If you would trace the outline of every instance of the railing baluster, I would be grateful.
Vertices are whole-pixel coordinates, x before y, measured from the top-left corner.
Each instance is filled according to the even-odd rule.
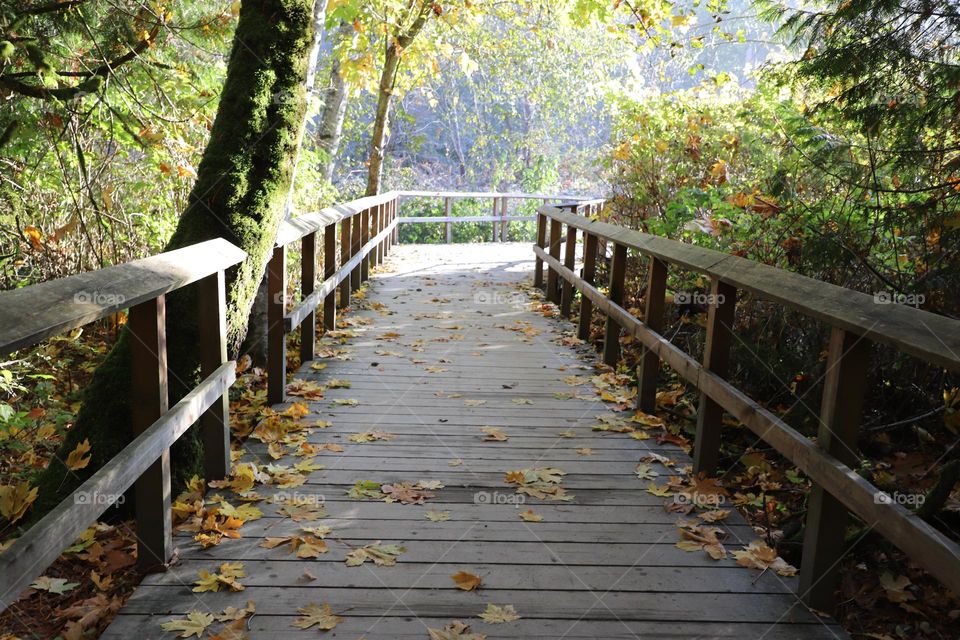
[[[286,246],[275,247],[267,268],[268,296],[267,308],[268,312],[268,355],[268,403],[273,404],[283,402],[285,398],[286,377],[286,342],[283,321],[286,309]]]
[[[350,260],[351,256],[352,245],[351,216],[346,216],[340,222],[341,237],[340,260],[340,266],[344,265]],[[340,287],[340,308],[345,308],[350,305],[351,283],[351,278],[348,276],[342,280]]]
[[[598,249],[597,236],[589,233],[584,233],[584,261],[582,277],[587,284],[593,285],[596,272],[596,264]],[[582,340],[589,340],[590,330],[592,319],[593,302],[586,295],[581,295],[579,324],[578,325],[578,337]]]
[[[363,217],[361,213],[358,213],[353,216],[351,227],[351,258],[359,254],[362,246],[362,231]],[[361,263],[352,270],[350,279],[351,285],[351,290],[355,291],[359,289],[363,280]]]
[[[391,220],[398,218],[400,214],[399,209],[399,197],[392,202],[391,213]],[[399,244],[399,224],[394,229],[390,243],[391,250],[394,244]]]
[[[305,235],[301,240],[301,299],[305,299],[314,291],[316,284],[316,232]],[[315,312],[312,308],[310,312],[302,321],[300,327],[301,338],[300,343],[300,355],[301,363],[305,363],[314,359],[315,355],[316,321]]]
[[[608,298],[617,305],[623,305],[627,250],[627,246],[615,243],[613,259],[610,269],[609,289]],[[615,368],[620,358],[620,340],[621,326],[608,314],[606,321],[603,355],[604,363]]]
[[[328,224],[324,229],[324,280],[334,276],[337,270],[336,223]],[[336,296],[338,292],[334,289],[325,297],[324,302],[323,321],[325,330],[330,331],[334,329],[336,325]]]
[[[537,219],[537,226],[536,245],[542,249],[546,249],[546,235],[547,217],[543,214],[538,212]],[[544,264],[542,259],[537,257],[535,261],[535,265],[534,286],[538,288],[542,288],[544,284],[544,279],[543,274]]]
[[[360,245],[357,250],[358,252],[366,245],[370,238],[370,218],[371,212],[369,208],[363,210],[360,216],[361,224]],[[360,268],[361,282],[366,282],[369,278],[370,261],[368,256],[361,260]]]
[[[448,220],[445,223],[445,242],[449,245],[452,241],[452,222]],[[444,206],[445,216],[449,218],[452,216],[452,199],[448,197],[444,199]]]
[[[500,198],[500,204],[501,218],[503,218],[501,226],[501,241],[506,243],[509,239],[509,230],[507,218],[508,214],[508,198],[504,196]]]
[[[388,203],[384,203],[378,206],[378,211],[376,231],[376,235],[378,235],[386,228],[386,221],[385,221]],[[376,265],[379,266],[383,263],[385,242],[382,240],[377,243],[376,254]]]
[[[205,378],[215,372],[223,363],[227,362],[225,276],[223,270],[201,279],[198,283],[198,320],[200,339],[201,376]],[[205,477],[207,481],[221,479],[228,475],[231,467],[230,455],[229,398],[225,394],[200,416],[200,431],[204,449],[204,461]]]
[[[142,433],[168,410],[167,360],[165,326],[165,297],[161,295],[130,308],[128,322],[130,334],[131,370],[131,417],[134,436]],[[169,449],[165,449],[158,458],[135,483],[135,507],[138,543],[138,567],[144,570],[164,564],[170,559],[173,547],[172,540],[170,458]]]
[[[869,344],[862,336],[834,327],[830,336],[817,442],[818,446],[851,468],[856,469],[858,465],[857,444],[866,390]],[[834,595],[838,565],[843,553],[848,514],[845,505],[814,483],[808,499],[802,561],[799,582],[799,592],[804,602],[818,610],[829,611],[835,607]]]
[[[737,288],[713,277],[711,284],[711,297],[707,320],[706,339],[702,366],[713,373],[725,378],[729,368],[729,354],[733,336],[732,330],[735,314]],[[702,392],[699,405],[694,448],[694,472],[712,475],[716,471],[719,455],[723,409],[706,394]]]
[[[550,235],[548,254],[559,261],[560,251],[562,225],[561,221],[550,218],[550,222],[549,237]],[[552,268],[548,264],[547,277],[547,285],[546,294],[547,300],[556,304],[560,303],[559,282],[559,274]]]
[[[568,225],[567,229],[565,250],[564,253],[564,266],[573,272],[575,265],[575,259],[577,231],[575,227]],[[561,309],[561,314],[565,317],[569,317],[571,313],[573,294],[574,289],[572,283],[564,278],[562,282]]]
[[[663,327],[663,322],[667,275],[667,264],[652,256],[649,261],[645,306],[644,323],[653,331],[660,333]],[[660,366],[660,359],[656,354],[648,349],[643,348],[638,373],[638,385],[637,408],[646,412],[653,412],[656,407],[657,384]]]
[[[370,236],[372,238],[376,237],[379,232],[380,220],[382,213],[382,204],[379,204],[371,209]],[[378,254],[379,243],[373,247],[369,255],[369,269],[371,273],[379,264]]]

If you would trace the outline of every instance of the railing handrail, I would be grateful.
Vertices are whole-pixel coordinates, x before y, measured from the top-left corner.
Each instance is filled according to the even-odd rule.
[[[22,348],[31,346],[49,337],[62,334],[142,302],[185,286],[242,261],[247,254],[226,240],[218,238],[157,255],[8,291],[0,291],[0,357]]]
[[[548,216],[583,231],[636,250],[645,255],[711,276],[754,294],[759,298],[779,303],[834,326],[855,332],[873,341],[891,345],[908,354],[953,371],[960,371],[960,321],[902,304],[878,304],[874,296],[737,256],[586,218],[551,207],[546,207],[540,210],[552,209]]]
[[[641,409],[653,411],[658,365],[661,360],[702,392],[695,442],[694,471],[713,472],[719,450],[722,410],[726,410],[810,477],[815,490],[808,509],[801,582],[805,600],[814,607],[827,608],[832,597],[832,575],[836,569],[845,526],[826,503],[832,499],[864,520],[949,588],[960,594],[960,546],[902,505],[881,498],[886,494],[852,469],[866,378],[866,339],[888,344],[937,366],[958,370],[960,346],[960,321],[901,305],[877,305],[870,296],[793,273],[719,252],[585,218],[547,205],[538,209],[538,240],[533,249],[537,259],[536,284],[543,285],[542,264],[548,265],[547,298],[560,303],[563,315],[569,315],[573,286],[582,293],[580,337],[585,339],[594,306],[608,315],[603,355],[609,365],[619,360],[619,331],[623,329],[644,345],[637,398]],[[816,444],[725,380],[737,288],[800,311],[833,326],[828,357],[820,435]],[[704,360],[702,364],[661,335],[667,268],[670,263],[711,276],[712,284]],[[623,306],[624,267],[628,247],[650,258],[644,322],[631,315]],[[598,238],[614,246],[609,294],[603,294],[593,284]],[[575,274],[573,244],[577,230],[585,233],[584,276]],[[562,225],[567,225],[567,252],[562,263],[558,256]],[[815,305],[826,299],[848,308],[826,309]],[[932,339],[917,335],[916,324],[932,335]],[[565,282],[561,296],[559,278]]]

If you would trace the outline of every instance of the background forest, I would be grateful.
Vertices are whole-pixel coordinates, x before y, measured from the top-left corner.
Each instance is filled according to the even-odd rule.
[[[303,213],[380,190],[415,189],[559,193],[610,198],[602,216],[618,224],[734,254],[875,295],[878,304],[908,304],[957,319],[960,309],[960,9],[953,0],[855,0],[782,3],[765,0],[515,0],[504,1],[330,0],[319,17],[323,28],[288,213]],[[157,253],[167,246],[188,203],[218,106],[241,2],[127,0],[44,2],[0,0],[0,289],[12,289]],[[876,347],[862,443],[862,474],[883,489],[937,490],[938,499],[924,514],[935,527],[954,532],[959,524],[960,392],[957,380],[934,368]],[[63,339],[0,366],[0,484],[31,483],[74,421],[85,379],[116,338],[116,326],[97,328],[89,340]],[[814,433],[826,333],[816,322],[746,299],[737,312],[736,381],[807,434]],[[734,442],[723,452],[748,507],[776,531],[787,558],[801,536],[804,482],[769,451]],[[885,606],[889,632],[900,637],[946,637],[934,612],[955,607],[921,572],[903,563],[871,591],[857,583],[855,570],[843,588],[850,603]],[[664,334],[694,355],[702,351],[702,307],[677,303]],[[443,242],[442,225],[403,225],[401,242]],[[629,302],[639,308],[646,274],[641,260],[628,264]],[[475,243],[490,237],[488,224],[455,224],[454,241]],[[679,273],[670,275],[669,291],[705,291],[710,283]],[[403,215],[442,215],[441,203],[410,201]],[[457,215],[487,215],[489,202],[464,200],[454,206]],[[511,240],[531,241],[533,226],[513,224]],[[18,518],[1,514],[0,541]],[[896,555],[879,543],[869,557]],[[873,630],[864,620],[842,621]]]

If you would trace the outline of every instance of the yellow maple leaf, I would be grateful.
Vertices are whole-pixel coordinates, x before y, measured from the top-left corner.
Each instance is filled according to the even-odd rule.
[[[84,468],[88,466],[91,460],[91,456],[87,455],[91,451],[91,446],[88,439],[85,439],[72,451],[67,455],[66,466],[72,471],[76,471]]]

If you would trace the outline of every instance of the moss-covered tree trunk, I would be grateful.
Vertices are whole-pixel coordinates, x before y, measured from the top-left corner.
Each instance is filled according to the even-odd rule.
[[[243,0],[219,106],[186,210],[166,248],[172,250],[221,236],[248,252],[249,259],[227,273],[228,348],[235,355],[246,333],[249,312],[273,245],[283,213],[305,109],[304,83],[313,35],[313,0]],[[40,478],[40,494],[32,517],[38,518],[126,445],[132,437],[130,419],[129,335],[125,332],[93,377],[77,419],[57,456]],[[168,361],[171,405],[184,395],[198,380],[196,300],[191,287],[167,296]],[[195,429],[182,437],[173,450],[175,488],[199,468],[202,454]],[[93,460],[80,475],[68,471],[60,461],[83,439],[90,439]]]

